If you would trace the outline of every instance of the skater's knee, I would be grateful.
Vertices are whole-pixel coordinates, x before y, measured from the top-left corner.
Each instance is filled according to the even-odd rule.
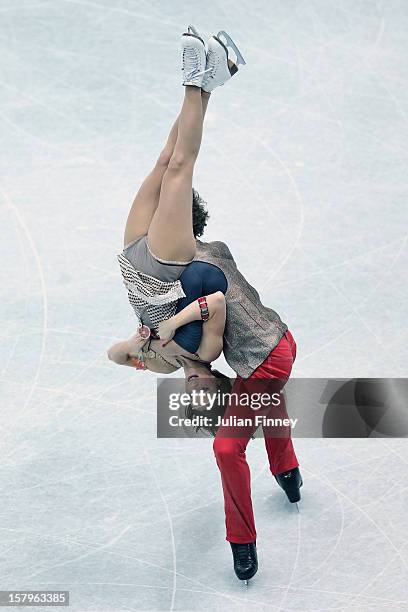
[[[172,172],[179,173],[188,171],[188,172],[192,171],[195,162],[196,156],[187,154],[183,152],[177,152],[172,155],[169,161],[168,166],[168,170]]]
[[[234,462],[239,455],[241,451],[240,446],[235,439],[231,438],[218,438],[216,437],[213,444],[213,449],[217,462],[222,464]]]
[[[172,156],[172,151],[165,148],[161,151],[161,152],[156,162],[156,166],[162,168],[167,169],[168,165]]]

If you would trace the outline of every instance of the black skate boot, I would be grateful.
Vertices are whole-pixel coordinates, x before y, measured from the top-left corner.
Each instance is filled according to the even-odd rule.
[[[258,569],[258,563],[256,547],[256,542],[240,544],[230,542],[233,555],[234,565],[234,570],[237,577],[241,580],[247,581],[255,575]]]
[[[274,476],[279,485],[285,492],[288,498],[291,503],[297,503],[301,499],[300,488],[303,483],[301,475],[298,467]]]

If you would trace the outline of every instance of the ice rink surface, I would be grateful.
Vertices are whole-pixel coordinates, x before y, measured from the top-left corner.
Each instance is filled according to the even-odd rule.
[[[181,103],[179,35],[190,21],[209,35],[226,28],[241,46],[248,65],[211,98],[194,184],[208,203],[212,218],[205,239],[227,242],[241,270],[289,326],[299,345],[293,375],[301,377],[407,377],[407,308],[408,4],[403,0],[315,0],[171,2],[116,0],[0,0],[1,170],[0,192],[1,260],[1,434],[0,589],[63,589],[71,591],[71,611],[145,610],[394,611],[408,610],[407,443],[401,438],[301,440],[295,441],[305,483],[300,515],[288,504],[268,471],[262,439],[248,445],[261,568],[247,590],[236,580],[225,532],[220,480],[209,440],[156,440],[155,376],[115,366],[107,360],[106,349],[112,342],[129,336],[135,325],[115,256],[121,249],[124,223],[137,187],[153,165]],[[221,358],[219,368],[231,373]]]

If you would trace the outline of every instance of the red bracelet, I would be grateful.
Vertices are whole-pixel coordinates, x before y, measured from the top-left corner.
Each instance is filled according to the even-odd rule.
[[[205,296],[198,298],[198,302],[200,310],[201,318],[203,321],[207,321],[209,318],[209,311],[207,303],[206,298]]]

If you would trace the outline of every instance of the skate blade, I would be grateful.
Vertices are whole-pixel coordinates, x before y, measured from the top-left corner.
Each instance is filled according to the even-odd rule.
[[[239,579],[240,583],[246,587],[249,587],[250,585],[250,583],[256,574],[258,572],[255,572],[255,574],[249,578],[245,579]]]
[[[300,511],[299,507],[298,502],[295,502],[298,513],[300,513]]]
[[[218,32],[217,37],[221,39],[224,38],[225,40],[224,44],[228,47],[233,49],[236,55],[236,65],[240,64],[245,65],[246,63],[239,49],[235,43],[226,31],[222,30]]]

